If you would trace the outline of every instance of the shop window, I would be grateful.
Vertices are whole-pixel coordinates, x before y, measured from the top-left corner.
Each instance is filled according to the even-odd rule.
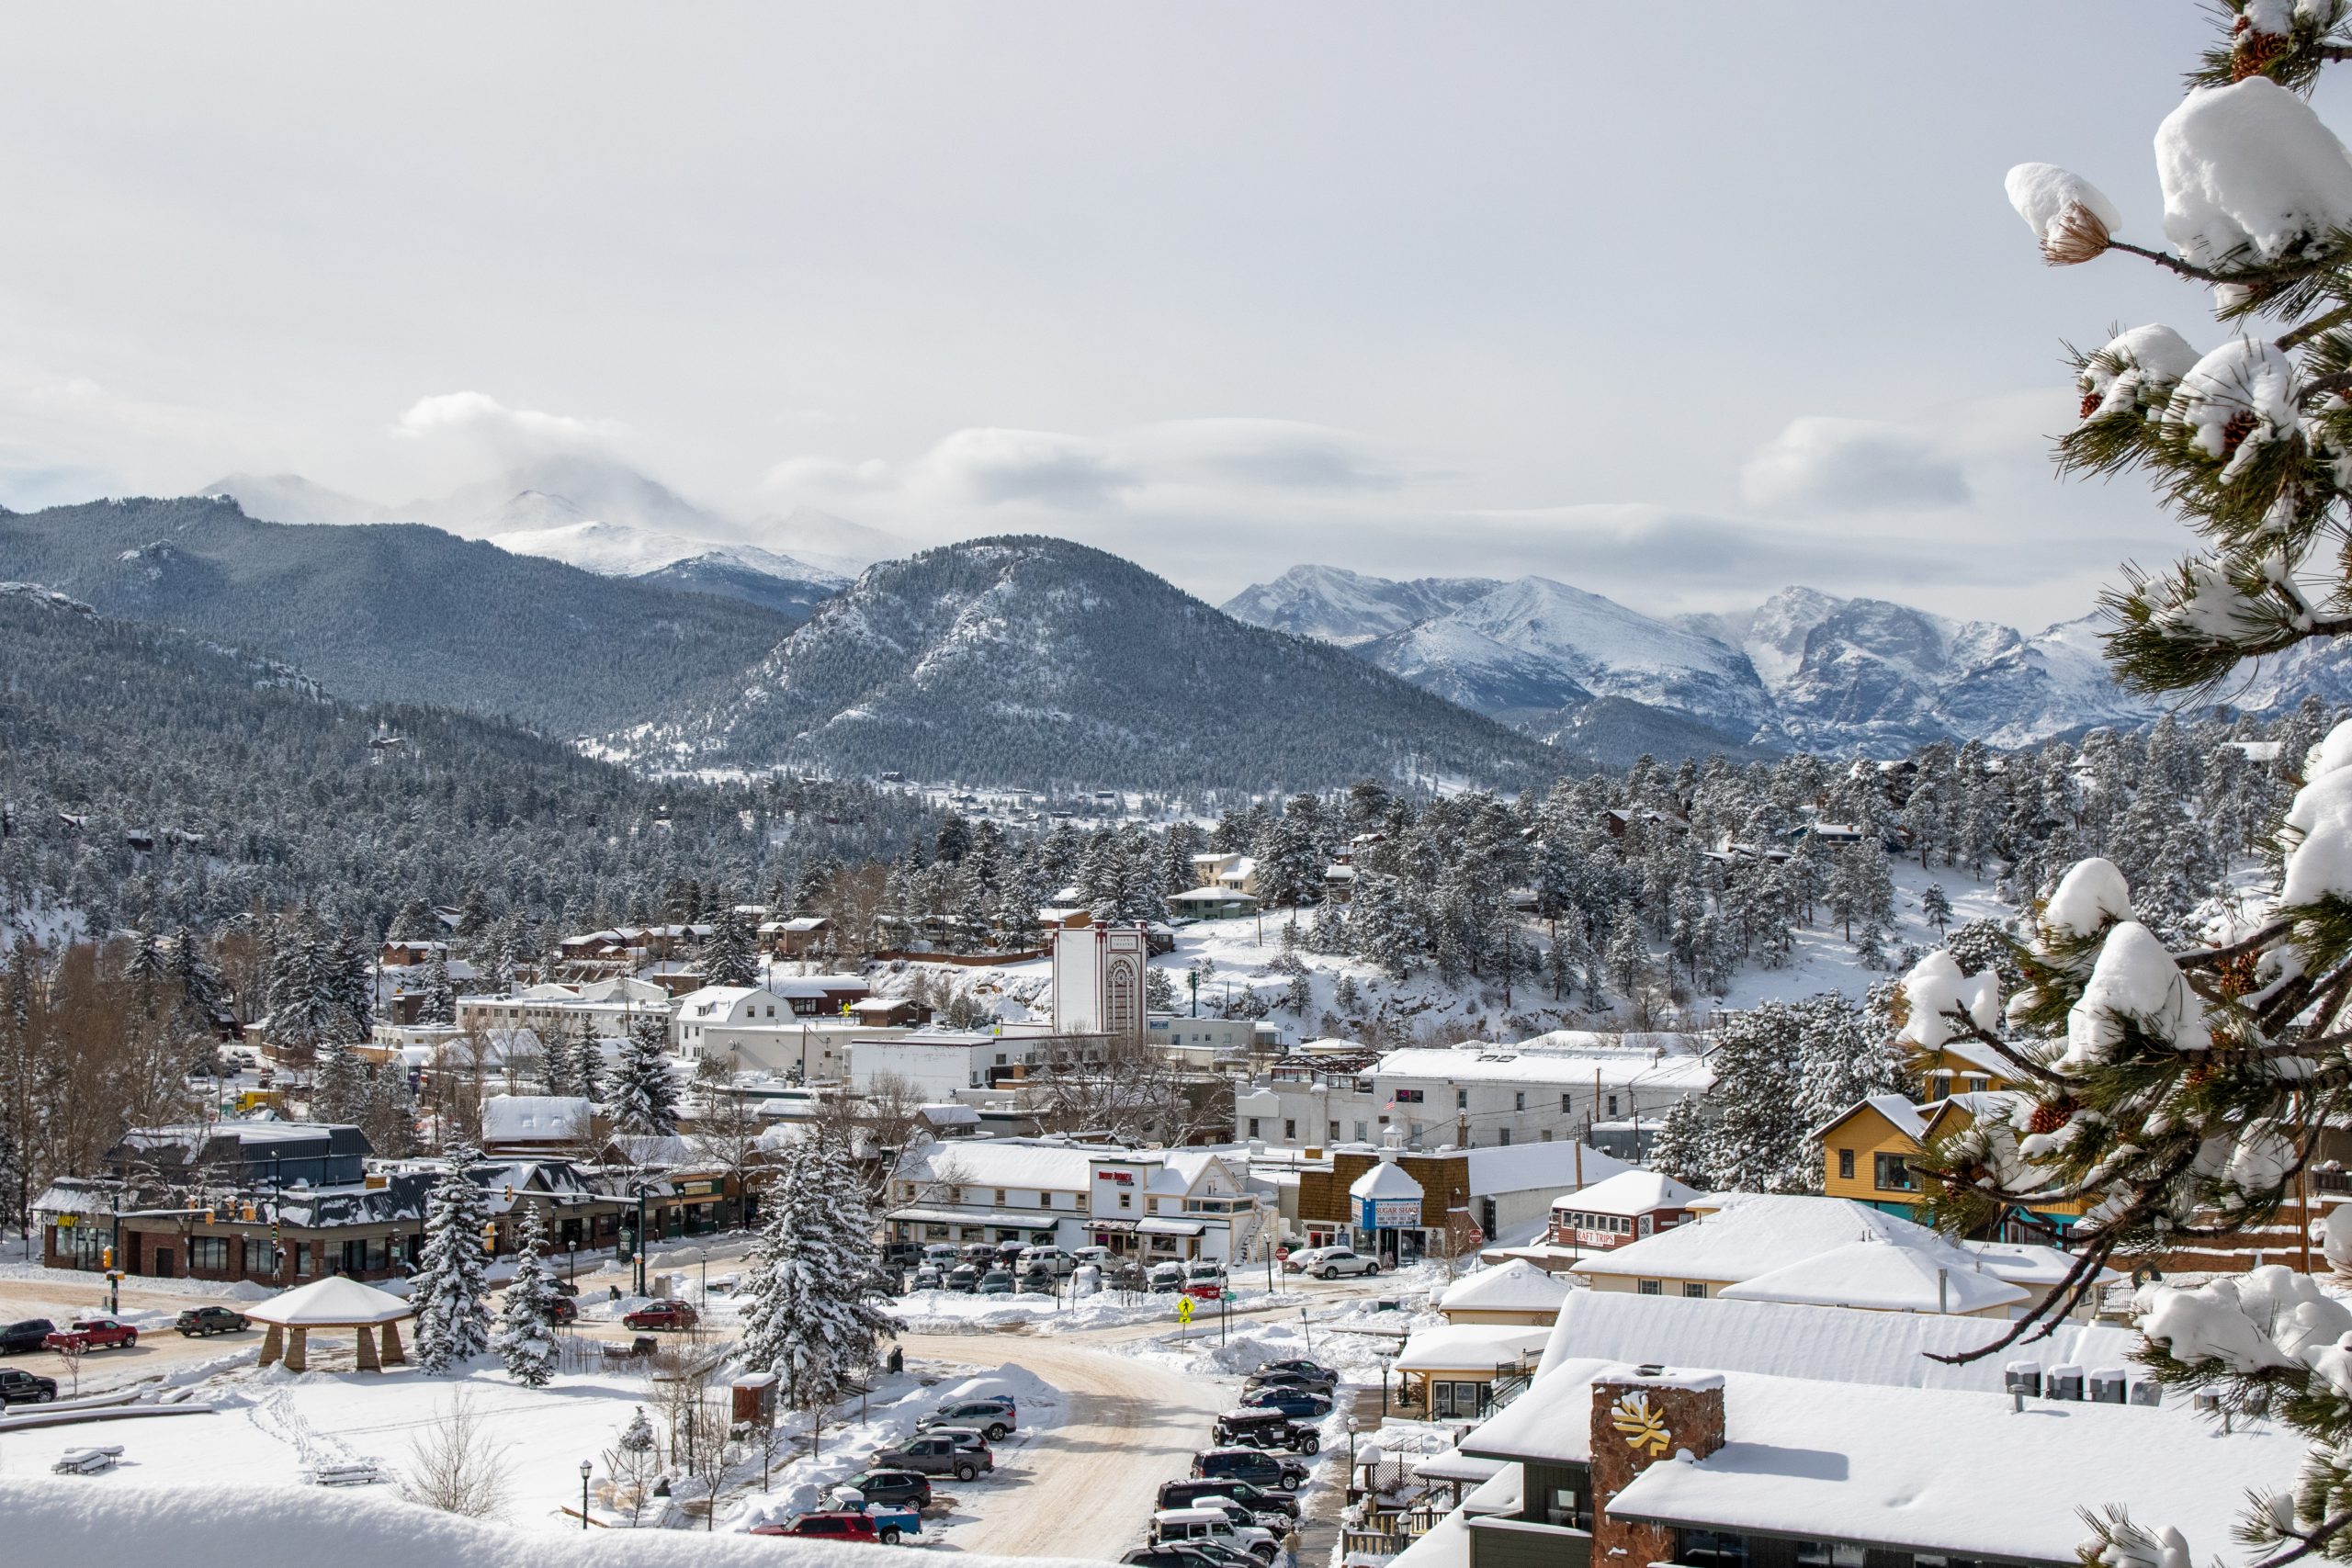
[[[268,1276],[277,1271],[274,1247],[266,1238],[246,1238],[243,1244],[243,1272],[248,1276]]]
[[[188,1241],[188,1262],[191,1272],[202,1271],[226,1273],[230,1267],[230,1246],[228,1238],[214,1236],[191,1236]]]

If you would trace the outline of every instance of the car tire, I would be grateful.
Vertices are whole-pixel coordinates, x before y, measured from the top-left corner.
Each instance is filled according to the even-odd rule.
[[[1010,1429],[1001,1423],[991,1425],[984,1429],[986,1437],[992,1442],[1001,1442],[1009,1435]]]
[[[36,1397],[34,1403],[53,1403],[58,1398],[54,1389],[39,1393]]]
[[[1319,1450],[1319,1436],[1310,1431],[1302,1438],[1298,1451],[1308,1456],[1316,1455]]]
[[[879,1540],[881,1544],[896,1546],[901,1539],[901,1533],[896,1527],[885,1528],[879,1531]]]
[[[131,1348],[136,1347],[138,1336],[135,1331],[130,1334],[121,1343],[123,1348]]]
[[[1327,1281],[1336,1280],[1339,1277],[1339,1272],[1336,1266],[1327,1266],[1318,1273],[1318,1278]]]
[[[956,1466],[955,1472],[957,1479],[961,1482],[970,1483],[976,1479],[978,1472],[974,1466],[967,1464]]]
[[[1368,1264],[1363,1271],[1363,1277],[1370,1278],[1377,1275],[1379,1271],[1377,1264]]]
[[[1300,1484],[1299,1478],[1285,1472],[1280,1479],[1278,1483],[1281,1490],[1287,1492],[1295,1492]]]

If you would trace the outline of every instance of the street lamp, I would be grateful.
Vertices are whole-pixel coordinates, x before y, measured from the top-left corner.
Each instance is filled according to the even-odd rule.
[[[583,1460],[579,1466],[582,1483],[582,1506],[581,1510],[583,1532],[589,1529],[589,1521],[591,1461]]]
[[[1348,1436],[1350,1450],[1350,1483],[1352,1484],[1356,1458],[1356,1450],[1355,1439],[1360,1425],[1357,1417],[1351,1412],[1344,1419],[1344,1428]]]

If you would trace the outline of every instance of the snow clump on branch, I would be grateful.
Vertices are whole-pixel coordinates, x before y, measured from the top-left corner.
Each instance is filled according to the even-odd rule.
[[[2230,459],[2220,479],[2226,484],[2262,446],[2299,433],[2298,378],[2292,359],[2268,341],[2240,337],[2208,353],[2181,378],[2164,414],[2166,432],[2211,459]]]
[[[2211,1043],[2201,1005],[2165,947],[2143,923],[2125,919],[2109,931],[2081,997],[2067,1015],[2067,1047],[2058,1065],[2069,1072],[2104,1063],[2122,1039],[2123,1021],[2129,1018],[2152,1038],[2183,1051],[2208,1049]]]
[[[2077,382],[2084,398],[2080,417],[2086,420],[2123,411],[2164,405],[2179,381],[2197,365],[2201,355],[2174,330],[2163,324],[2146,324],[2119,334],[2088,359]]]
[[[2062,168],[2048,164],[2028,163],[2016,165],[2006,175],[2006,190],[2013,207],[2034,232],[2046,260],[2052,265],[2074,265],[2094,259],[2108,248],[2114,231],[2121,226],[2121,216],[2112,201],[2087,181]]]
[[[1949,1014],[1957,1011],[1966,1014],[1980,1029],[1992,1030],[1999,1021],[1999,979],[1991,969],[1967,976],[1949,951],[1939,949],[1924,956],[1900,982],[1909,1012],[1897,1039],[1928,1051],[1937,1050],[1963,1032]]]
[[[2336,726],[2310,753],[2306,776],[2310,781],[2298,792],[2283,820],[2290,843],[2278,902],[2286,908],[2307,905],[2329,897],[2352,897],[2352,720]]]
[[[2352,229],[2352,164],[2343,145],[2301,97],[2265,77],[2255,76],[2230,85],[2195,89],[2160,125],[2154,143],[2165,202],[2164,231],[2188,263],[2213,269],[2297,260],[2312,254],[2340,231]]]

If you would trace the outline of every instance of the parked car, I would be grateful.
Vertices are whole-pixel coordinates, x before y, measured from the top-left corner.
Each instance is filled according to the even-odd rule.
[[[1192,1283],[1213,1282],[1221,1284],[1227,1279],[1227,1270],[1222,1264],[1209,1260],[1196,1260],[1186,1266],[1186,1280]]]
[[[1193,1508],[1161,1510],[1152,1516],[1149,1533],[1152,1542],[1175,1544],[1213,1543],[1245,1551],[1265,1563],[1272,1563],[1281,1549],[1272,1532],[1254,1526],[1236,1523],[1224,1510],[1207,1506]]]
[[[1007,1295],[1016,1292],[1014,1276],[1008,1270],[1000,1268],[989,1269],[980,1275],[976,1287],[977,1293],[982,1295]]]
[[[1263,1561],[1238,1545],[1216,1540],[1199,1539],[1180,1542],[1167,1542],[1159,1550],[1190,1553],[1193,1562],[1202,1568],[1264,1568]]]
[[[1282,1261],[1282,1269],[1287,1273],[1306,1273],[1327,1254],[1336,1250],[1347,1250],[1347,1248],[1326,1246],[1294,1248]]]
[[[205,1306],[181,1312],[175,1319],[175,1329],[184,1337],[203,1337],[220,1333],[243,1331],[249,1326],[249,1320],[242,1314],[222,1306]]]
[[[869,1503],[919,1508],[929,1506],[933,1496],[931,1483],[926,1476],[910,1471],[874,1469],[861,1473],[842,1484],[843,1490],[854,1490]]]
[[[876,1450],[869,1460],[870,1468],[909,1471],[927,1474],[951,1474],[960,1481],[972,1482],[980,1472],[993,1471],[993,1455],[984,1447],[976,1450],[966,1448],[946,1432],[933,1432],[912,1437],[899,1447]]]
[[[966,1243],[960,1249],[959,1256],[964,1263],[972,1265],[977,1269],[984,1269],[995,1263],[997,1255],[994,1245],[983,1242]]]
[[[0,1370],[0,1408],[17,1403],[50,1403],[57,1398],[58,1387],[55,1380],[28,1373],[14,1369]]]
[[[1326,1393],[1308,1388],[1285,1385],[1267,1385],[1246,1392],[1241,1403],[1246,1407],[1273,1409],[1293,1419],[1317,1419],[1329,1414],[1333,1406],[1332,1399]]]
[[[1262,1449],[1281,1448],[1311,1455],[1319,1450],[1319,1436],[1312,1427],[1295,1423],[1282,1410],[1260,1406],[1236,1409],[1220,1415],[1214,1425],[1214,1438],[1221,1446],[1246,1446]]]
[[[1252,1447],[1214,1448],[1194,1455],[1192,1469],[1193,1476],[1215,1479],[1238,1479],[1263,1488],[1295,1491],[1307,1478],[1308,1467],[1297,1458],[1271,1454]]]
[[[1028,1249],[1027,1244],[1017,1241],[1007,1240],[996,1244],[992,1261],[997,1266],[1010,1269],[1016,1265],[1023,1253]]]
[[[885,1265],[911,1268],[925,1260],[926,1248],[920,1244],[910,1242],[892,1242],[885,1245],[881,1251]]]
[[[925,1264],[914,1269],[910,1289],[916,1291],[935,1291],[944,1288],[945,1276],[939,1269],[929,1264]]]
[[[1252,1377],[1263,1380],[1278,1373],[1292,1374],[1309,1384],[1328,1389],[1336,1385],[1340,1379],[1337,1371],[1306,1359],[1292,1359],[1261,1362],[1254,1371]]]
[[[1277,1539],[1295,1526],[1295,1518],[1278,1514],[1262,1515],[1232,1499],[1220,1495],[1209,1495],[1202,1497],[1191,1506],[1220,1511],[1238,1529],[1263,1529]]]
[[[1108,1247],[1089,1245],[1072,1249],[1069,1255],[1075,1267],[1084,1267],[1091,1266],[1106,1269],[1114,1264],[1114,1255]]]
[[[1013,1430],[1017,1422],[1017,1412],[1012,1399],[984,1398],[950,1403],[920,1418],[916,1424],[916,1431],[928,1431],[935,1427],[953,1426],[977,1428],[990,1442],[1001,1441]]]
[[[948,1438],[958,1448],[970,1451],[984,1451],[989,1450],[989,1442],[984,1431],[979,1427],[961,1425],[940,1425],[929,1428],[922,1434],[926,1437],[941,1437]]]
[[[960,1264],[948,1272],[945,1280],[945,1288],[950,1291],[964,1293],[971,1293],[975,1292],[981,1277],[979,1269],[971,1264]]]
[[[0,1353],[23,1353],[42,1349],[48,1336],[54,1332],[55,1326],[52,1321],[44,1317],[16,1322],[0,1327]]]
[[[1295,1522],[1300,1514],[1297,1499],[1280,1492],[1268,1490],[1244,1481],[1227,1479],[1181,1479],[1163,1483],[1157,1495],[1156,1506],[1162,1508],[1192,1506],[1209,1497],[1222,1497],[1236,1502],[1259,1517],[1280,1517]]]
[[[1023,1265],[1018,1276],[1018,1291],[1026,1293],[1055,1294],[1058,1292],[1059,1283],[1058,1278],[1048,1265]]]
[[[1204,1555],[1175,1544],[1132,1549],[1124,1554],[1120,1562],[1128,1568],[1213,1568]]]
[[[1317,1278],[1329,1280],[1344,1276],[1371,1276],[1378,1273],[1378,1263],[1376,1258],[1360,1255],[1346,1247],[1333,1247],[1325,1250],[1308,1270]]]
[[[746,1533],[753,1535],[831,1539],[840,1540],[879,1542],[883,1538],[875,1519],[864,1514],[842,1511],[804,1513],[784,1523],[768,1523],[754,1527]]]
[[[559,1277],[552,1280],[552,1287],[557,1294],[568,1298],[576,1298],[579,1294],[578,1284],[569,1278]]]
[[[567,1325],[576,1322],[580,1314],[576,1297],[559,1295],[552,1299],[549,1309],[549,1322],[557,1325]]]
[[[625,1315],[622,1321],[623,1326],[631,1330],[673,1329],[682,1330],[694,1328],[698,1321],[698,1313],[692,1305],[681,1300],[666,1299],[653,1302],[647,1306]]]
[[[882,1544],[897,1545],[902,1536],[919,1534],[921,1530],[920,1510],[912,1506],[878,1503],[865,1498],[862,1493],[847,1486],[836,1489],[826,1504],[826,1510],[860,1514],[873,1521]]]
[[[1079,1265],[1074,1256],[1057,1247],[1032,1246],[1023,1248],[1019,1258],[1020,1266],[1024,1272],[1042,1266],[1057,1277],[1066,1276],[1074,1271]]]
[[[1255,1374],[1245,1381],[1245,1393],[1253,1393],[1261,1390],[1275,1388],[1295,1389],[1320,1393],[1328,1392],[1328,1388],[1308,1374],[1278,1371]]]
[[[1147,1277],[1147,1288],[1154,1293],[1182,1290],[1186,1283],[1184,1264],[1171,1261],[1154,1265]]]
[[[67,1329],[51,1333],[43,1340],[43,1348],[54,1350],[86,1350],[103,1348],[131,1348],[136,1346],[138,1330],[112,1317],[94,1316],[74,1320]]]
[[[934,1243],[924,1246],[922,1251],[922,1262],[944,1270],[953,1267],[959,1259],[958,1248],[953,1244]]]

